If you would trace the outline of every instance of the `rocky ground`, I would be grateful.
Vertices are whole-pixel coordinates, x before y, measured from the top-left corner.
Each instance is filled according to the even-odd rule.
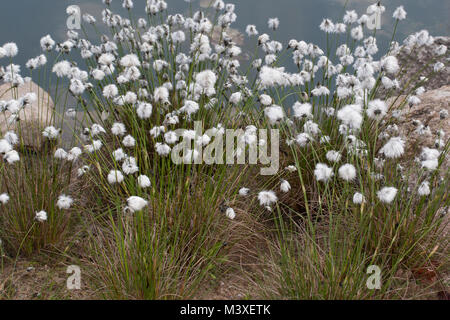
[[[426,90],[438,89],[439,88],[450,83],[450,69],[449,65],[450,61],[450,51],[447,51],[447,53],[435,60],[433,52],[438,46],[443,45],[450,46],[450,37],[436,37],[433,45],[413,49],[412,52],[401,50],[397,57],[402,68],[402,77],[401,84],[404,85],[411,79],[415,77],[419,74],[428,74],[432,72],[434,64],[439,61],[445,64],[446,66],[445,70],[438,73],[434,73],[424,85]]]

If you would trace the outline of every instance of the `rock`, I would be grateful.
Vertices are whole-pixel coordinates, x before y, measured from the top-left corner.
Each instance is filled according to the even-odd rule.
[[[11,87],[9,83],[0,84],[0,101],[2,100],[7,101],[13,99],[17,99],[31,92],[36,94],[37,100],[19,111],[19,121],[9,125],[7,120],[12,114],[8,111],[2,112],[0,115],[0,136],[3,136],[7,131],[11,130],[20,136],[23,142],[24,146],[36,149],[40,149],[43,143],[42,130],[47,126],[51,124],[53,119],[53,112],[54,104],[52,99],[48,93],[34,82],[30,82],[11,90]]]
[[[410,107],[407,103],[402,107],[402,111],[399,123],[400,134],[408,139],[408,148],[406,151],[406,156],[417,156],[422,147],[437,148],[439,147],[436,145],[437,133],[441,129],[445,134],[443,140],[445,145],[450,136],[450,84],[437,89],[428,91],[418,97],[421,99],[421,104]],[[400,107],[405,100],[405,95],[388,99],[388,105],[395,104],[391,107],[395,108]],[[421,128],[428,132],[428,126],[430,134],[419,134],[419,129]],[[445,118],[441,117],[442,110],[446,110],[447,114]],[[419,120],[423,127],[419,124],[414,124],[413,120]],[[446,160],[448,161],[448,156]]]
[[[448,65],[450,52],[448,49],[446,54],[438,57],[434,54],[434,52],[438,46],[443,45],[449,47],[450,43],[450,37],[435,37],[432,45],[415,48],[410,52],[404,48],[401,49],[397,56],[399,63],[402,68],[401,76],[398,77],[402,87],[409,81],[413,79],[410,84],[408,89],[412,89],[417,82],[413,80],[421,76],[425,76],[431,73],[436,62],[442,62],[446,67],[441,71],[430,76],[429,80],[424,83],[425,90],[430,90],[437,89],[445,85],[450,84],[450,68]]]

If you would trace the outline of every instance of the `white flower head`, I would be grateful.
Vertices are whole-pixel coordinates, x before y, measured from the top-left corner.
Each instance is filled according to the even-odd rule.
[[[428,181],[425,181],[421,183],[418,189],[418,194],[421,196],[426,196],[430,194],[431,193],[429,183]]]
[[[258,197],[259,202],[261,206],[269,206],[273,203],[275,203],[278,199],[275,193],[276,192],[269,190],[271,191],[263,191],[259,192]]]
[[[339,176],[344,180],[349,181],[354,180],[356,177],[356,171],[355,167],[351,164],[348,164],[348,163],[341,166],[338,171]]]
[[[280,189],[282,192],[287,193],[291,188],[291,186],[288,181],[283,179],[282,181],[281,179]]]
[[[134,54],[129,54],[124,56],[123,56],[120,61],[120,64],[124,67],[138,67],[141,65],[138,57]]]
[[[314,172],[315,178],[319,181],[327,182],[334,174],[332,168],[328,167],[327,165],[322,163],[317,163]]]
[[[105,86],[103,90],[103,96],[108,99],[110,99],[115,98],[118,94],[118,89],[116,85],[112,84]]]
[[[294,117],[297,118],[301,119],[304,118],[312,118],[312,105],[309,103],[302,103],[296,102],[293,106]]]
[[[381,120],[386,114],[388,108],[386,103],[380,99],[376,99],[369,102],[367,110],[367,114],[369,118],[377,120]]]
[[[329,19],[323,19],[322,23],[320,25],[320,29],[325,32],[327,33],[331,33],[335,32],[335,26],[333,22]]]
[[[43,222],[47,220],[47,214],[46,212],[42,210],[43,211],[36,212],[35,219],[40,222]]]
[[[15,162],[19,161],[20,159],[19,153],[15,150],[12,150],[8,152],[4,155],[4,160],[8,162],[9,164],[13,164]]]
[[[136,143],[136,140],[130,135],[128,135],[124,137],[122,142],[125,147],[134,147]]]
[[[405,143],[400,137],[392,137],[378,152],[383,154],[388,158],[397,158],[401,157],[404,153],[404,149]]]
[[[7,202],[8,202],[10,198],[7,193],[3,193],[1,194],[0,195],[0,203],[3,205],[7,204]]]
[[[123,182],[124,178],[124,177],[121,171],[115,170],[111,170],[108,175],[107,178],[108,182],[111,184],[119,183]]]
[[[145,175],[140,175],[138,178],[138,183],[141,188],[146,188],[151,186],[151,183],[149,177]]]
[[[142,210],[142,209],[148,205],[148,201],[140,197],[136,196],[132,196],[127,199],[127,204],[129,211],[133,213],[134,212]]]
[[[57,139],[60,133],[60,130],[52,126],[47,126],[42,133],[42,135],[50,140],[54,140]]]
[[[16,44],[12,42],[11,42],[3,45],[3,49],[6,57],[13,57],[17,55],[18,53],[18,48]]]
[[[347,105],[340,109],[337,113],[337,118],[344,124],[354,129],[358,129],[360,128],[363,121],[363,118],[361,114],[361,106],[357,104],[353,104],[355,105]]]
[[[274,30],[278,29],[279,25],[280,22],[278,18],[274,17],[276,18],[270,18],[268,21],[268,27],[273,30]]]
[[[249,188],[243,187],[238,191],[240,192],[238,192],[240,196],[247,196],[250,190]]]
[[[227,218],[232,219],[236,218],[235,217],[235,212],[233,208],[227,208],[225,213]]]
[[[272,102],[272,98],[268,95],[266,94],[262,94],[259,98],[259,100],[262,105],[267,106],[271,105],[273,101]]]
[[[268,118],[270,124],[274,124],[284,118],[284,112],[281,106],[273,105],[265,108],[264,111],[265,116]]]
[[[356,204],[363,204],[361,203],[365,202],[365,198],[363,194],[358,192],[356,192],[353,196],[353,203]]]
[[[394,56],[387,56],[381,60],[381,67],[388,73],[392,74],[396,74],[399,70],[400,69],[397,58]]]
[[[171,147],[166,144],[157,142],[155,145],[155,149],[157,153],[161,156],[166,156],[170,153],[171,149]]]
[[[73,199],[69,196],[67,196],[63,194],[58,197],[58,199],[57,204],[56,204],[58,208],[63,209],[69,209],[71,206],[73,202]]]
[[[341,155],[338,151],[332,150],[331,150],[327,152],[326,155],[327,160],[331,162],[339,162],[342,156]]]
[[[381,201],[388,204],[392,202],[397,194],[398,190],[394,187],[383,187],[382,189],[377,192],[377,195],[380,200]]]
[[[117,123],[117,122],[113,124],[111,130],[112,133],[117,136],[121,136],[125,134],[126,132],[126,128],[124,124],[122,123]]]
[[[400,7],[397,7],[393,14],[393,18],[399,20],[403,20],[405,19],[407,14],[403,6],[398,6]]]
[[[197,84],[204,90],[208,90],[210,88],[214,88],[217,78],[214,72],[210,70],[204,70],[196,75],[195,79]]]

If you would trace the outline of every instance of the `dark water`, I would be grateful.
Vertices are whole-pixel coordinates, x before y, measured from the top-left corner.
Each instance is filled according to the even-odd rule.
[[[319,30],[319,24],[325,16],[335,21],[340,21],[346,9],[354,9],[360,15],[366,12],[366,7],[376,0],[235,0],[230,2],[236,5],[237,20],[232,27],[243,33],[247,24],[255,24],[260,34],[266,32],[272,35],[274,39],[285,43],[293,38],[318,44],[325,50],[326,42],[324,33]],[[0,0],[0,45],[10,41],[16,42],[19,47],[19,55],[14,59],[14,63],[24,65],[27,60],[41,53],[39,41],[42,36],[49,34],[58,42],[66,40],[66,9],[68,5],[79,5],[83,13],[89,13],[97,17],[97,24],[101,24],[101,11],[104,7],[102,0]],[[377,30],[378,44],[381,53],[385,50],[392,34],[394,21],[392,17],[392,13],[398,5],[403,5],[408,13],[407,19],[400,22],[397,32],[396,40],[401,41],[409,34],[424,29],[429,30],[432,35],[441,36],[450,34],[450,0],[391,0],[382,2],[386,7],[386,11],[382,17],[381,30]],[[169,13],[182,13],[187,14],[189,10],[189,4],[182,0],[168,0]],[[268,30],[266,20],[271,17],[277,17],[281,20],[279,29],[274,32]],[[144,16],[145,0],[135,0],[134,17]],[[126,16],[127,12],[122,7],[122,0],[113,0],[112,10]],[[211,0],[194,0],[191,5],[193,10],[206,7]],[[245,41],[243,46],[245,52],[253,49],[255,39],[249,41],[246,35],[242,37]],[[91,39],[93,43],[98,43],[98,39]]]
[[[314,42],[320,45],[324,43],[324,34],[317,28],[323,17],[328,17],[335,21],[341,18],[345,10],[345,2],[348,9],[355,9],[359,15],[365,12],[368,5],[374,3],[375,0],[236,0],[230,2],[236,4],[237,20],[233,27],[243,32],[247,24],[255,24],[260,33],[269,31],[267,27],[267,18],[272,17],[278,17],[281,22],[275,36],[280,41],[287,41],[293,38],[310,42]],[[94,15],[99,22],[103,5],[100,0],[0,0],[0,45],[6,42],[13,41],[19,45],[19,56],[15,58],[15,63],[25,63],[29,58],[40,54],[39,40],[43,35],[50,34],[57,41],[63,41],[65,37],[67,16],[65,12],[66,6],[74,4],[79,5],[83,13],[88,12]],[[393,20],[392,13],[398,5],[404,5],[408,14],[407,19],[399,24],[397,40],[403,40],[407,34],[424,29],[428,29],[432,35],[450,35],[450,0],[393,0],[381,2],[387,7],[382,19],[382,29],[376,32],[382,39],[388,41],[392,33]],[[170,13],[188,13],[189,4],[183,0],[167,0]],[[142,12],[145,5],[145,0],[134,0],[137,15]],[[122,0],[113,0],[112,9],[127,14],[121,7]],[[194,10],[205,4],[209,0],[194,0],[192,6]]]

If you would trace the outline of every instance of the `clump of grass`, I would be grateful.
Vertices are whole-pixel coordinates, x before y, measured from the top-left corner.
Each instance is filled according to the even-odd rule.
[[[180,179],[181,174],[175,178],[167,177],[168,181],[161,182],[166,190],[161,195],[156,187],[152,189],[149,208],[131,215],[123,212],[121,208],[110,209],[103,218],[95,222],[88,255],[98,269],[94,279],[103,287],[101,293],[108,298],[169,299],[191,298],[202,283],[224,258],[227,251],[226,244],[228,236],[227,219],[223,212],[224,200],[232,189],[236,173],[227,172],[228,177],[223,176],[225,171],[208,175],[215,179],[201,179],[202,171],[198,175],[185,174],[186,182]],[[95,214],[87,221],[94,221]]]
[[[0,172],[1,176],[0,188],[6,191],[10,198],[7,204],[2,205],[0,219],[0,235],[7,252],[13,256],[21,254],[28,255],[40,251],[41,249],[59,245],[67,236],[70,231],[71,210],[64,210],[57,206],[58,198],[64,193],[70,193],[74,185],[71,181],[72,171],[71,166],[49,156],[53,148],[50,144],[43,148],[42,152],[38,154],[25,150],[21,154],[21,161],[7,167],[3,166]],[[46,222],[39,222],[36,218],[36,213],[44,210],[47,214]]]

